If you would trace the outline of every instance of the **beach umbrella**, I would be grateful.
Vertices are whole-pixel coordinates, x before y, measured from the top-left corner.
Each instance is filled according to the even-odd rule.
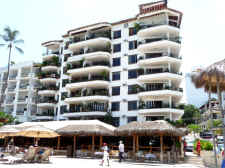
[[[16,134],[18,134],[20,130],[18,129],[17,129],[11,125],[7,125],[0,127],[0,137],[16,136],[18,135]]]
[[[225,59],[224,59],[213,64],[204,69],[199,72],[195,73],[191,76],[193,82],[196,88],[204,88],[207,93],[208,91],[209,95],[209,108],[211,113],[211,102],[210,104],[211,98],[211,93],[217,93],[219,102],[219,106],[223,115],[224,118],[224,116],[222,104],[222,97],[221,95],[222,91],[225,91]],[[213,137],[215,163],[217,168],[217,165],[216,150],[215,142],[215,138]],[[211,121],[213,124],[213,121],[211,117]],[[224,134],[224,139],[225,137],[225,132]],[[224,144],[225,146],[225,141]]]
[[[39,138],[54,138],[59,136],[60,135],[53,130],[45,127],[41,125],[34,125],[36,126],[32,126],[28,128],[26,128],[22,130],[17,134],[20,136],[28,137]]]

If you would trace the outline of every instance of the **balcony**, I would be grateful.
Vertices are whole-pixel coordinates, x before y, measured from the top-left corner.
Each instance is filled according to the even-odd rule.
[[[147,39],[140,41],[139,40],[138,47],[139,48],[137,48],[139,52],[146,53],[150,52],[154,49],[164,48],[168,48],[168,47],[177,52],[178,52],[181,46],[181,42],[180,37],[154,37],[152,38]]]
[[[59,74],[54,72],[50,73],[48,73],[40,72],[38,75],[39,78],[41,83],[49,83],[56,84],[57,80],[58,78],[59,80],[60,75]]]
[[[70,63],[82,60],[83,59],[87,60],[88,61],[103,60],[109,60],[111,56],[110,52],[108,51],[98,50],[100,51],[96,50],[92,52],[88,51],[85,53],[75,53],[70,57],[68,59],[68,63]]]
[[[65,110],[61,112],[63,112],[63,116],[66,117],[74,117],[89,116],[93,117],[94,116],[105,116],[107,112],[108,108],[108,104],[100,103],[91,103],[84,105],[85,104],[71,105],[69,111]]]
[[[42,98],[44,99],[39,99],[38,102],[37,106],[39,107],[46,108],[54,108],[56,105],[57,101],[53,98],[48,98],[50,99],[46,98]]]
[[[59,60],[59,57],[53,57],[49,60],[47,60],[43,61],[41,66],[43,67],[48,66],[60,66],[61,64]]]
[[[54,85],[49,85],[51,86],[43,86],[38,89],[39,90],[38,93],[39,95],[48,96],[54,96],[56,94],[59,89],[60,88]]]
[[[49,72],[49,71],[53,72],[57,72],[58,71],[58,67],[56,66],[49,65],[49,66],[42,67],[41,70],[44,72]]]
[[[21,78],[25,78],[30,77],[29,74],[30,76],[30,72],[23,72],[25,73],[21,73]]]
[[[17,74],[15,75],[9,76],[9,80],[16,80]]]
[[[16,88],[17,87],[10,87],[6,90],[9,92],[14,92]]]
[[[18,110],[17,112],[16,110],[16,115],[24,115],[24,110]]]
[[[107,89],[86,89],[84,90],[79,90],[71,93],[70,98],[66,98],[65,101],[67,103],[71,104],[84,101],[108,101],[109,99],[109,93]]]
[[[43,55],[43,60],[48,60],[54,58],[52,57],[57,57],[59,55],[59,51],[54,52],[52,51],[50,52],[45,53],[41,54]]]
[[[141,115],[148,116],[161,115],[165,115],[169,116],[171,114],[173,115],[173,119],[175,120],[180,118],[183,115],[184,111],[184,110],[177,107],[173,105],[171,106],[168,105],[170,104],[163,104],[159,103],[158,105],[153,105],[146,103],[142,102],[141,104],[140,102],[139,109],[139,114]]]
[[[183,79],[182,74],[182,73],[170,71],[168,69],[164,70],[149,71],[145,71],[144,73],[144,69],[139,69],[139,73],[138,71],[139,77],[136,79],[140,82],[145,83],[149,83],[153,81],[157,81],[168,80],[175,81],[179,84],[182,80]]]
[[[29,87],[29,84],[21,84],[19,87],[19,91],[28,91]]]
[[[15,99],[7,99],[4,101],[5,105],[13,105]]]
[[[154,24],[140,25],[139,30],[137,34],[138,38],[143,38],[152,36],[156,35],[160,33],[167,33],[179,35],[179,27],[177,27],[177,25],[172,24],[172,22],[168,23],[170,24]]]
[[[69,50],[70,49],[72,51],[78,51],[83,48],[88,47],[92,48],[96,47],[105,47],[105,46],[110,44],[111,46],[111,31],[107,31],[105,32],[93,33],[89,33],[89,36],[85,38],[80,38],[76,37],[70,40]]]
[[[144,55],[140,56],[139,55],[138,64],[139,66],[143,66],[156,65],[169,64],[167,63],[177,64],[175,65],[180,66],[182,61],[180,60],[183,58],[179,57],[178,57],[171,53],[162,53],[164,52],[160,53],[160,52],[158,53],[145,53]]]

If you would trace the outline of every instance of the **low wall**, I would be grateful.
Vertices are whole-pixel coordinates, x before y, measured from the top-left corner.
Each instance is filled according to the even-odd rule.
[[[205,166],[211,168],[215,168],[215,162],[214,155],[214,151],[201,151],[201,155],[203,162]],[[217,158],[218,167],[221,167],[222,160],[222,156],[223,155],[219,154],[218,153]]]

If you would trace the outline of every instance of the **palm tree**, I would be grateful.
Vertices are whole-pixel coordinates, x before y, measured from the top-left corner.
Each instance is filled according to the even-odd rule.
[[[5,46],[9,49],[8,64],[7,79],[6,86],[6,88],[8,84],[9,70],[10,72],[11,59],[11,55],[12,49],[16,49],[20,54],[23,54],[24,53],[22,49],[16,45],[19,44],[24,43],[24,40],[20,39],[18,39],[19,31],[17,30],[11,30],[11,29],[8,25],[5,29],[4,27],[4,34],[0,35],[0,36],[4,42],[5,43],[0,44],[0,46]]]

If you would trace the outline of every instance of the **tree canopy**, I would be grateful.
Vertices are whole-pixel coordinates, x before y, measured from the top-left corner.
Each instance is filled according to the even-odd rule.
[[[0,112],[0,125],[9,124],[7,123],[11,123],[16,119],[11,115],[7,114],[4,112]]]
[[[183,114],[182,118],[184,125],[195,124],[199,121],[200,117],[200,112],[198,108],[193,105],[189,105],[191,104],[187,105],[183,105],[184,109],[184,116]]]

